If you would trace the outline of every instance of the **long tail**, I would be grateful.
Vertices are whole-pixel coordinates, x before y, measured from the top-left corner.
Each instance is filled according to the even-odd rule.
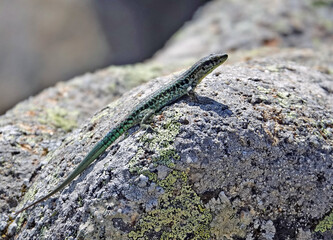
[[[47,199],[65,187],[77,176],[81,173],[101,154],[120,136],[118,128],[115,128],[109,132],[102,140],[97,143],[94,147],[86,156],[82,161],[68,177],[59,185],[52,191],[45,196],[39,199],[27,206],[15,213],[15,215],[17,215],[22,212],[35,205]]]

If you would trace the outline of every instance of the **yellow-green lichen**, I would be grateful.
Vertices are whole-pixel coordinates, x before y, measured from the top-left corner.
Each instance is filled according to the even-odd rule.
[[[173,167],[174,165],[173,160],[178,160],[179,156],[176,151],[173,145],[175,138],[178,134],[180,129],[181,123],[178,122],[179,118],[180,118],[181,114],[177,109],[171,116],[167,116],[167,121],[163,125],[156,128],[154,130],[153,136],[149,136],[148,134],[143,135],[141,141],[145,143],[147,147],[156,153],[156,157],[154,157],[153,161],[158,164],[162,164],[166,166]]]
[[[329,7],[333,2],[332,0],[314,0],[313,2],[312,0],[312,5],[316,7]]]
[[[154,238],[163,239],[207,239],[211,238],[209,225],[212,219],[210,212],[203,206],[199,197],[192,189],[188,182],[186,173],[177,171],[173,171],[164,180],[157,180],[157,184],[162,187],[166,192],[159,197],[157,208],[144,215],[138,222],[134,230],[129,233],[129,237],[134,240],[139,239],[150,239]]]
[[[178,109],[171,111],[166,111],[164,114],[165,121],[161,124],[153,129],[153,133],[145,134],[139,139],[144,145],[131,160],[130,164],[132,173],[136,172],[144,175],[148,177],[150,181],[155,182],[158,186],[163,188],[164,192],[158,199],[158,204],[156,208],[142,216],[135,226],[135,230],[131,231],[128,236],[132,239],[150,239],[154,238],[163,239],[210,239],[210,230],[209,225],[212,219],[210,212],[203,206],[199,197],[189,185],[186,173],[174,170],[163,179],[159,179],[156,173],[150,171],[139,165],[141,159],[145,158],[145,150],[154,152],[154,157],[150,160],[157,165],[161,164],[171,168],[175,166],[175,160],[179,160],[179,156],[173,144],[181,125],[178,121],[182,115]]]
[[[179,110],[175,109],[174,111],[168,111],[164,113],[164,117],[168,120],[153,129],[154,130],[152,134],[145,133],[140,139],[146,149],[155,153],[152,161],[156,164],[161,164],[173,168],[174,166],[174,161],[179,159],[179,156],[174,146],[173,145],[175,138],[178,134],[180,129],[181,123],[177,122],[182,115]],[[143,168],[139,165],[140,159],[144,156],[145,152],[144,148],[140,147],[137,152],[137,153],[130,161],[130,170],[133,174],[135,172],[142,175]]]
[[[317,131],[319,136],[324,138],[324,139],[328,141],[332,141],[333,139],[333,119],[323,119],[321,120],[316,122],[316,121],[311,122],[313,128],[314,127]]]
[[[317,232],[323,232],[321,233],[331,230],[333,230],[333,211],[321,221],[319,223],[316,227],[315,230]]]
[[[77,120],[78,112],[74,111],[69,111],[63,108],[57,107],[53,108],[46,109],[45,114],[39,116],[39,122],[43,124],[56,126],[54,127],[59,128],[60,128],[66,131],[70,131],[74,128],[77,127]]]
[[[268,89],[261,86],[257,86],[257,89],[262,93],[267,94],[271,93],[271,89]]]
[[[284,108],[289,108],[292,106],[293,109],[301,109],[303,104],[306,103],[306,100],[299,97],[291,93],[287,92],[277,92],[277,99],[280,106]]]
[[[137,164],[144,155],[145,151],[144,152],[143,148],[139,148],[136,153],[134,157],[129,161],[129,171],[132,173],[141,173],[142,168],[139,164],[139,167]]]
[[[214,204],[214,209],[211,210],[215,212],[215,215],[210,225],[211,229],[211,234],[217,239],[234,239],[235,237],[244,238],[246,235],[246,230],[247,226],[251,224],[252,218],[249,214],[245,214],[241,215],[237,213],[237,209],[233,208],[229,201],[228,203],[220,205],[218,204]]]

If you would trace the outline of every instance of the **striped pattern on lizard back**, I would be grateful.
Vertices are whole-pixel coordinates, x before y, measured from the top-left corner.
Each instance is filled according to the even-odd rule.
[[[106,134],[104,138],[98,142],[75,169],[70,173],[68,177],[53,190],[46,195],[15,213],[18,214],[35,205],[47,199],[65,187],[76,177],[80,174],[96,159],[114,142],[125,132],[132,127],[137,125],[140,123],[145,123],[151,116],[153,114],[158,111],[163,107],[174,102],[186,94],[193,94],[196,87],[202,80],[206,76],[216,68],[227,60],[228,56],[227,54],[212,54],[204,58],[203,58],[169,84],[149,96],[125,117],[125,119],[118,124]]]

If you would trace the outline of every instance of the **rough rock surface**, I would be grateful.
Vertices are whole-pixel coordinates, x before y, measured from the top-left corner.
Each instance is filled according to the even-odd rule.
[[[7,237],[14,236],[18,239],[65,239],[130,239],[259,239],[326,239],[333,235],[314,231],[320,220],[330,213],[333,195],[332,185],[333,177],[332,160],[333,132],[331,92],[321,86],[324,82],[332,84],[332,76],[294,62],[281,61],[279,57],[270,57],[218,68],[215,72],[204,80],[198,87],[199,102],[193,102],[187,98],[163,109],[152,120],[152,131],[134,128],[124,137],[59,195],[48,200],[16,218],[6,229]],[[167,81],[171,77],[164,77],[140,86],[98,112],[84,127],[57,141],[58,146],[51,150],[42,166],[37,178],[26,194],[24,202],[30,201],[47,193],[80,161],[91,147],[133,106]],[[9,213],[2,215],[2,223],[9,220]]]
[[[170,63],[180,59],[197,58],[201,57],[209,52],[217,52],[226,51],[231,52],[243,49],[247,50],[265,46],[308,48],[320,48],[324,45],[331,44],[333,37],[333,26],[332,28],[333,16],[332,11],[333,5],[331,0],[289,0],[283,1],[255,0],[250,3],[243,0],[216,0],[208,3],[198,11],[193,20],[180,29],[160,52],[154,57],[157,61]]]
[[[52,151],[58,147],[68,133],[80,127],[97,109],[101,109],[110,102],[115,100],[130,88],[153,78],[175,70],[180,66],[175,66],[168,68],[163,68],[161,65],[150,63],[129,66],[113,67],[91,74],[87,74],[81,77],[76,78],[66,83],[60,83],[55,86],[44,91],[38,95],[22,102],[4,115],[0,117],[0,159],[1,165],[0,192],[5,193],[0,199],[0,207],[1,211],[8,211],[8,207],[15,207],[17,204],[17,198],[21,196],[21,189],[23,185],[27,185],[34,176],[34,172],[39,165],[44,159],[48,152]]]
[[[232,52],[228,61],[200,84],[197,90],[200,102],[194,102],[186,97],[176,103],[161,110],[152,120],[152,130],[132,129],[62,192],[15,218],[10,214],[25,204],[47,193],[77,165],[97,141],[137,103],[174,76],[159,77],[188,65],[199,55],[225,48],[214,41],[224,32],[207,31],[208,35],[198,34],[212,40],[202,45],[203,49],[188,55],[179,51],[179,59],[165,50],[149,62],[132,66],[113,67],[60,84],[20,104],[0,118],[0,230],[2,239],[249,239],[332,239],[333,214],[332,210],[333,100],[333,47],[323,43],[331,36],[329,25],[324,24],[327,37],[316,51],[309,49],[260,48],[249,51]],[[296,35],[305,42],[313,28],[302,28],[305,35]],[[230,42],[235,41],[235,34],[228,34],[219,39]],[[128,89],[158,76],[158,78],[129,92]],[[295,36],[292,30],[292,35],[280,35],[281,42],[287,36]],[[187,44],[184,48],[195,48]],[[251,43],[255,47],[261,44]]]

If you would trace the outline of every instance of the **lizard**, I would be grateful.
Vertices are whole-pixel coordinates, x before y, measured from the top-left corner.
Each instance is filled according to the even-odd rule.
[[[139,124],[143,125],[155,112],[157,112],[165,106],[173,103],[180,98],[187,95],[195,97],[194,89],[204,78],[216,68],[222,64],[227,60],[228,56],[227,54],[210,54],[200,60],[174,80],[149,96],[130,111],[125,118],[114,127],[98,142],[95,145],[74,170],[56,187],[52,191],[25,207],[15,213],[17,215],[24,211],[49,198],[64,188],[74,180],[79,175],[113,143],[125,132],[131,128]]]

